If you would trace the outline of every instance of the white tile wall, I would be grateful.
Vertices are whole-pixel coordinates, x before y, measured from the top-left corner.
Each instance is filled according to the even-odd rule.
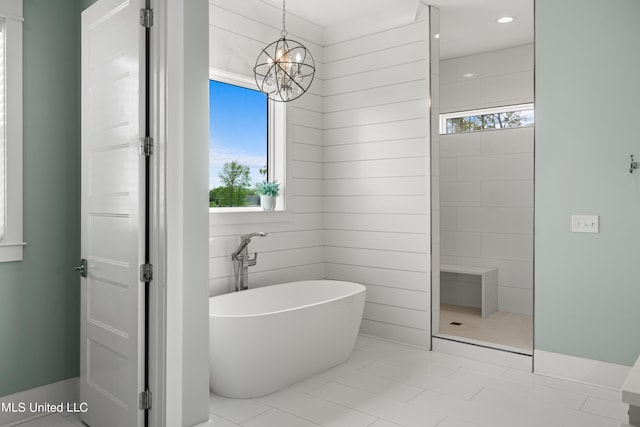
[[[482,244],[482,256],[488,258],[493,258],[522,261],[528,261],[532,259],[533,253],[533,235],[506,234],[488,233],[483,233]]]
[[[457,182],[457,158],[448,158],[442,157],[442,152],[446,149],[445,144],[446,140],[442,140],[440,146],[440,151],[441,155],[440,162],[440,183]]]
[[[499,207],[466,207],[460,206],[457,210],[457,221],[458,231],[463,231],[512,234],[532,234],[533,214],[533,208]]]
[[[473,79],[480,79],[525,71],[533,70],[533,44],[468,56],[442,62],[456,62],[455,75],[458,80],[462,80],[465,73],[474,73]]]
[[[443,232],[441,234],[441,254],[444,255],[455,256],[478,257],[482,256],[482,233],[462,232]]]
[[[531,143],[534,131],[532,127],[511,129],[510,132],[485,132],[481,133],[481,153],[486,155],[495,154],[520,153],[533,153],[533,146]],[[471,134],[459,134],[462,135],[473,135]]]
[[[533,70],[495,77],[488,77],[482,80],[482,102],[486,105],[504,105],[505,103],[516,104],[523,102],[528,102],[531,98],[530,94],[533,93]]]
[[[453,134],[447,135],[447,143],[442,145],[440,155],[442,157],[452,157],[475,156],[482,154],[482,145],[477,143],[477,136],[475,136],[471,133],[460,133],[458,134]]]
[[[529,102],[533,102],[533,44],[448,60],[441,62],[441,99],[440,108],[442,112],[450,112]],[[473,77],[464,77],[465,74],[473,74]]]
[[[533,175],[533,154],[529,153],[522,153],[520,154],[512,154],[468,157],[461,157],[457,158],[457,181],[494,181],[517,180],[529,180]],[[442,135],[443,144],[446,144],[447,135]],[[509,129],[498,131],[486,131],[489,132],[509,132]]]
[[[466,81],[457,82],[454,84],[445,84],[441,86],[441,100],[440,107],[442,113],[447,112],[458,111],[466,109],[471,109],[482,104],[482,85],[480,80],[470,80]]]
[[[442,245],[441,262],[498,268],[499,280],[499,310],[528,314],[532,314],[533,263],[533,128],[514,129],[447,135],[440,136],[440,188]],[[444,61],[440,63],[441,108],[444,112],[504,105],[533,101],[533,46],[528,45],[519,47]],[[449,278],[442,283],[443,301],[471,305],[477,298],[467,284]],[[462,76],[467,73],[474,73],[470,79]]]
[[[482,183],[482,196],[481,198],[483,206],[496,206],[529,207],[533,207],[533,180],[524,180],[522,181],[495,181]]]
[[[481,205],[482,192],[481,189],[482,185],[480,181],[469,181],[465,182],[442,182],[440,187],[441,193],[441,206],[477,206]],[[444,143],[446,143],[446,138],[443,137]],[[459,168],[456,164],[456,170]]]
[[[529,315],[533,315],[533,293],[531,289],[527,289],[505,286],[504,285],[499,287],[498,294],[499,301],[502,304],[501,311],[526,314]]]

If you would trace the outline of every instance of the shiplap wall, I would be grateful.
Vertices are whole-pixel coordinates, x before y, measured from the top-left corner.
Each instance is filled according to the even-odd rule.
[[[289,32],[312,50],[318,69],[312,91],[288,106],[290,165],[293,213],[266,223],[251,221],[256,215],[233,219],[211,213],[210,230],[210,295],[227,292],[233,279],[230,254],[238,243],[240,234],[255,231],[269,231],[268,237],[252,239],[250,251],[260,253],[257,266],[250,268],[250,285],[254,287],[294,280],[324,278],[355,281],[367,285],[367,298],[362,329],[363,333],[426,347],[430,346],[430,165],[428,105],[429,89],[428,66],[428,23],[424,20],[320,48],[323,29],[289,15],[286,22]],[[281,12],[258,1],[211,0],[210,25],[211,67],[250,77],[256,56],[267,40],[278,39],[280,28],[265,24],[279,25]]]
[[[499,279],[498,310],[531,315],[533,310],[533,169],[534,134],[533,127],[444,135],[440,138],[441,259],[443,263],[493,267],[497,267]],[[441,110],[446,111],[461,111],[466,109],[491,107],[533,102],[533,44],[440,62]],[[480,296],[477,278],[444,274],[441,278],[441,302],[469,306],[479,306]],[[463,76],[472,72],[472,78]]]
[[[316,77],[309,93],[288,105],[288,184],[286,191],[291,193],[291,214],[271,214],[263,215],[254,213],[210,214],[210,248],[209,279],[210,295],[226,293],[233,282],[233,269],[230,255],[239,243],[241,234],[257,231],[269,232],[268,236],[251,240],[250,252],[259,252],[258,264],[250,269],[250,286],[255,287],[295,280],[324,278],[323,198],[322,193],[323,163],[322,58],[323,49],[316,41],[322,41],[323,33],[320,27],[292,16],[287,16],[287,27],[291,38],[299,40],[312,51],[317,67]],[[210,0],[210,67],[252,78],[256,57],[264,46],[280,37],[281,11],[256,0]]]
[[[428,347],[430,338],[430,176],[428,132],[428,24],[425,20],[324,47],[324,155],[325,263],[327,278],[360,282],[367,286],[365,312],[361,331],[367,334]]]

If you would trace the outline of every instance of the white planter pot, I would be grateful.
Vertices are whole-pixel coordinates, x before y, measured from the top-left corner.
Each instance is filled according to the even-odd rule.
[[[264,210],[269,211],[273,211],[275,210],[276,202],[276,197],[271,196],[261,195],[260,198],[260,202],[263,209]]]

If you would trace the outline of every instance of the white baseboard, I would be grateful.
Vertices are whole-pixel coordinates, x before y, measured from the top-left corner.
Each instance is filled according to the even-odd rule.
[[[52,405],[56,405],[62,403],[66,405],[68,403],[73,404],[78,402],[79,396],[79,378],[76,377],[36,388],[1,397],[0,398],[0,426],[5,427],[12,426],[30,419],[36,419],[48,414],[39,413],[30,411],[29,403],[37,403],[41,404],[48,403]]]
[[[550,352],[539,350],[534,350],[534,365],[536,374],[559,378],[573,381],[607,388],[618,391],[621,389],[624,382],[631,369],[629,366],[621,365]]]
[[[433,336],[433,351],[439,352],[469,359],[510,368],[528,372],[532,372],[532,357],[527,355],[513,353],[508,351],[494,349],[467,343],[459,342]]]
[[[198,424],[192,427],[212,427],[213,425],[213,420],[209,420],[202,423]]]

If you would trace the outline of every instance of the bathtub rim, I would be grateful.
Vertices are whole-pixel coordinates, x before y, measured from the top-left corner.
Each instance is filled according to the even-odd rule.
[[[241,292],[254,291],[264,289],[273,286],[281,286],[295,283],[316,282],[321,282],[346,283],[353,285],[357,285],[358,289],[352,292],[346,293],[336,297],[312,303],[264,313],[238,314],[212,314],[209,307],[209,318],[246,318],[266,316],[270,316],[288,312],[312,307],[355,296],[366,292],[366,286],[360,283],[350,281],[326,279],[314,279],[312,280],[302,280],[282,283],[278,283],[273,285],[268,285],[250,289]],[[212,298],[220,297],[228,294],[223,294],[209,297],[209,303]],[[235,292],[230,294],[235,294]]]

